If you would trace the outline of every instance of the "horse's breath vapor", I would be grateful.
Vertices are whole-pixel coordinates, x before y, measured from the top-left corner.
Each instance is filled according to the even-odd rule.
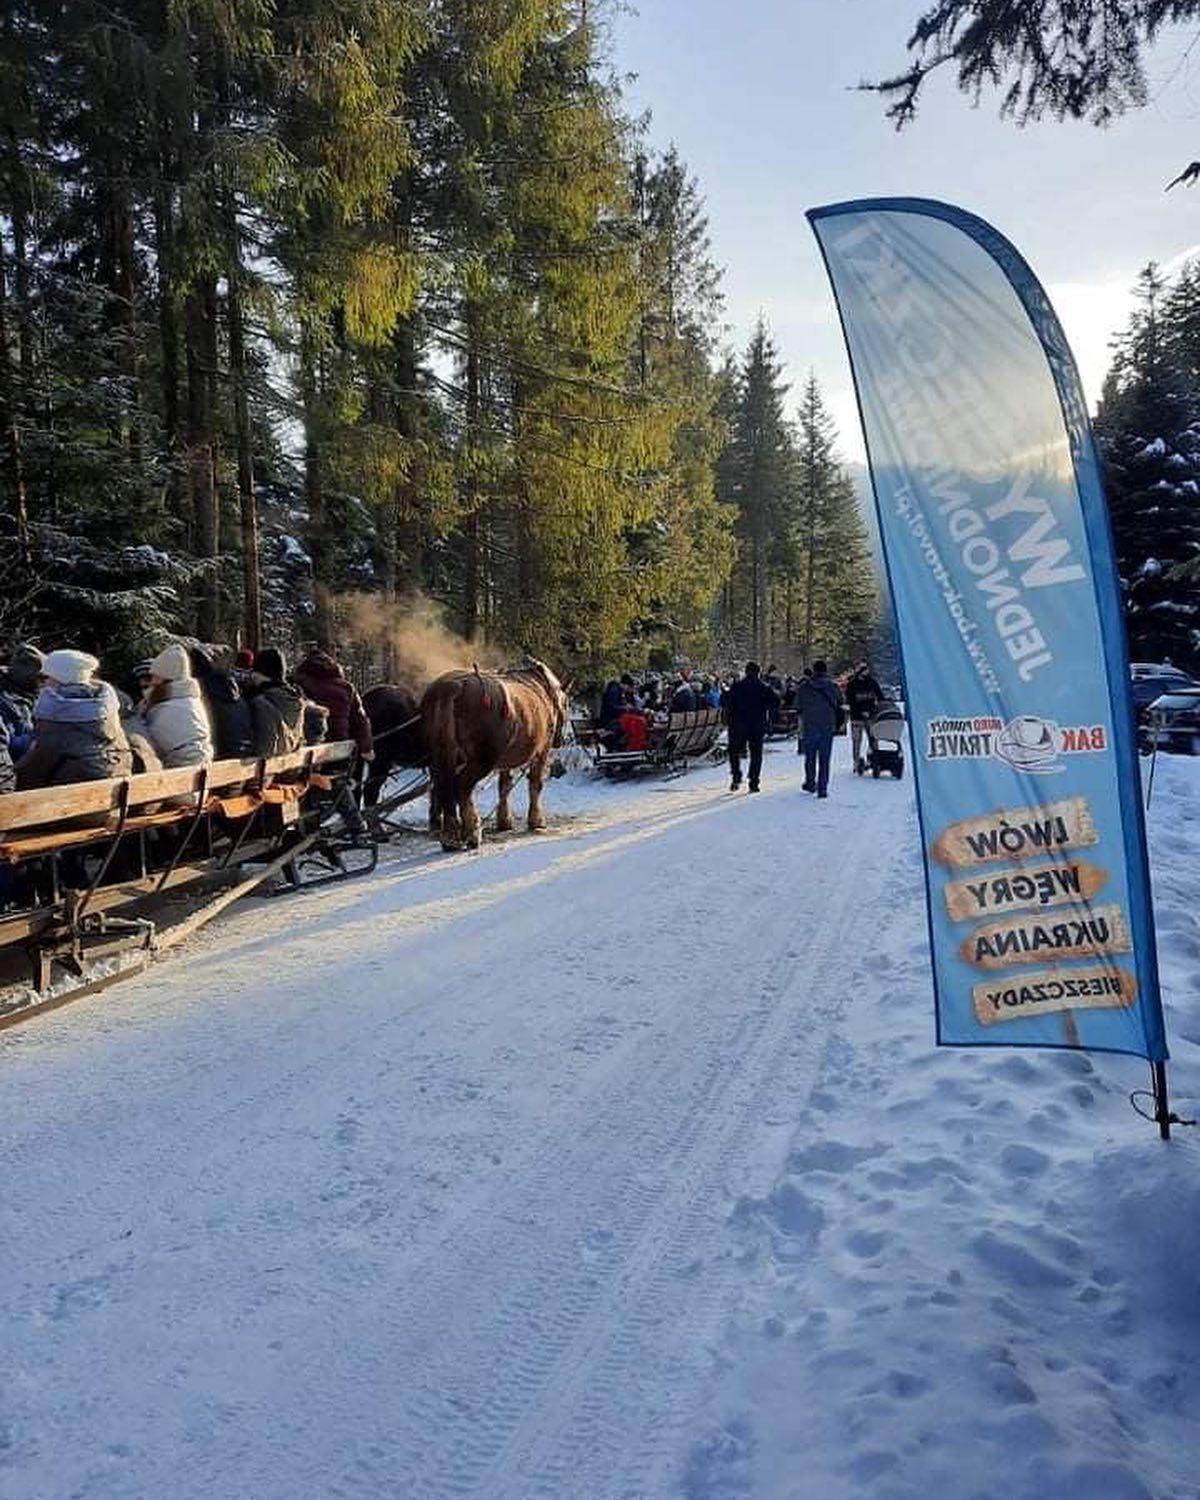
[[[468,642],[446,625],[441,606],[418,591],[390,601],[376,594],[357,592],[339,596],[334,606],[341,623],[341,635],[349,643],[375,647],[391,657],[389,674],[394,680],[419,692],[441,673],[478,664],[481,668],[498,669],[504,664],[496,649],[481,642]]]

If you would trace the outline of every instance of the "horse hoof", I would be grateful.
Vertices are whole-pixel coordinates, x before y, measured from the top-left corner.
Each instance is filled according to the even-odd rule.
[[[495,827],[496,833],[507,833],[513,831],[514,824],[510,818],[506,820],[497,820]]]
[[[547,831],[547,824],[544,822],[531,823],[527,826],[530,833],[543,833]]]

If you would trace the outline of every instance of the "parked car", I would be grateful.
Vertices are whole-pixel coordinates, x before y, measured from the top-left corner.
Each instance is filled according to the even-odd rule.
[[[1159,749],[1187,754],[1200,754],[1200,683],[1190,683],[1173,688],[1156,698],[1147,710],[1147,721],[1144,732],[1152,748],[1156,741]]]
[[[1191,675],[1170,663],[1146,663],[1136,662],[1130,664],[1131,679],[1135,682],[1149,678],[1173,678],[1191,681]]]
[[[1150,705],[1165,694],[1200,686],[1194,679],[1174,668],[1164,668],[1153,674],[1146,674],[1134,677],[1131,684],[1135,715],[1139,728],[1145,728]]]

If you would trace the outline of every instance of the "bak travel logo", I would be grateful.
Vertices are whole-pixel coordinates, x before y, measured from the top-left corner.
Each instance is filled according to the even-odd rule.
[[[1066,769],[1061,758],[1067,755],[1101,753],[1109,749],[1106,725],[1063,726],[1035,715],[1020,715],[1006,721],[997,717],[979,716],[968,718],[941,717],[928,722],[925,754],[928,761],[996,759],[1019,771],[1039,775],[1055,774]]]

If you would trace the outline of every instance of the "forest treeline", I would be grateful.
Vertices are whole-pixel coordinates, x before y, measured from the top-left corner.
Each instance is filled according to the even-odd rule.
[[[128,662],[174,632],[208,641],[346,644],[364,592],[389,605],[420,592],[469,640],[536,652],[577,671],[692,655],[849,656],[869,639],[880,609],[863,524],[816,382],[810,379],[790,420],[780,362],[762,325],[738,361],[724,353],[721,287],[699,187],[675,152],[650,149],[643,124],[629,117],[605,59],[592,0],[236,0],[10,0],[0,21],[0,424],[3,428],[0,637],[67,640]]]

